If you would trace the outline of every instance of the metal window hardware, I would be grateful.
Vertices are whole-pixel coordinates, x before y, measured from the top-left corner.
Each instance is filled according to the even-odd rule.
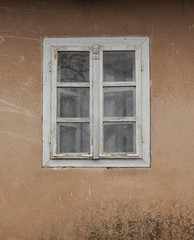
[[[99,59],[99,53],[100,49],[99,45],[93,45],[92,52],[93,53],[92,58],[95,59]]]

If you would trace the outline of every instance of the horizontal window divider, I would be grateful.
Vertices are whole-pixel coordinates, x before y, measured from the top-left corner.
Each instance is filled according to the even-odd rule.
[[[136,82],[134,81],[130,81],[128,82],[103,82],[103,87],[135,87],[136,86]]]
[[[124,91],[125,92],[129,91],[133,91],[136,89],[133,87],[120,87],[122,86],[118,87],[112,86],[110,87],[104,87],[103,90],[104,88],[104,93],[108,93],[108,92],[112,93],[113,92],[120,92]]]
[[[124,158],[128,159],[129,157],[134,158],[139,158],[139,155],[135,153],[128,153],[118,152],[116,153],[106,153],[100,154],[99,158],[103,158],[116,159],[126,159]]]
[[[112,123],[119,122],[119,123],[122,122],[120,123],[125,122],[123,123],[130,122],[135,122],[136,121],[136,117],[123,117],[125,118],[121,117],[113,117],[115,118],[111,117],[104,117],[103,120],[103,122],[111,122],[109,123],[114,122]]]
[[[75,159],[79,158],[82,159],[80,158],[86,159],[84,158],[88,158],[88,159],[92,157],[93,156],[89,153],[55,153],[57,154],[53,154],[53,159],[55,160],[70,159],[77,158]]]
[[[69,88],[77,87],[81,87],[82,88],[86,87],[90,87],[90,83],[75,82],[69,83],[71,82],[65,83],[67,82],[57,82],[57,86],[58,88],[63,87],[71,87]]]
[[[57,52],[63,51],[78,52],[88,52],[92,49],[91,45],[88,45],[87,47],[87,43],[84,47],[80,44],[76,44],[77,43],[73,44],[67,44],[69,45],[64,47],[64,46],[59,47],[61,46],[53,46]]]
[[[76,123],[85,122],[90,122],[90,119],[88,118],[57,118],[57,123],[75,123],[78,122]]]

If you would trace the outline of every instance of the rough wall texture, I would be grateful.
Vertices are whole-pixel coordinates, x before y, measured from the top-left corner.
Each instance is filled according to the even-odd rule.
[[[194,121],[194,0],[172,0],[156,1],[152,0],[138,1],[126,1],[122,0],[102,1],[30,0],[1,0],[0,5],[0,120],[0,240],[92,240],[161,239],[194,239],[192,221],[194,178],[193,170],[194,148]],[[81,169],[57,170],[41,168],[42,96],[42,37],[47,36],[70,37],[79,36],[135,36],[149,36],[151,41],[151,139],[152,165],[151,169]]]

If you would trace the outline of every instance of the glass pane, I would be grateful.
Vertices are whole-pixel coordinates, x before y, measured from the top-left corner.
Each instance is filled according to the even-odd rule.
[[[76,117],[80,118],[83,117],[89,117],[89,88],[58,88],[58,112],[57,116],[62,118],[62,117],[66,118],[71,117],[71,118]]]
[[[90,151],[90,136],[89,123],[61,123],[59,124],[58,125],[58,139],[57,137],[58,142],[57,144],[59,153],[77,153],[82,152],[89,153]]]
[[[57,81],[64,82],[89,82],[89,52],[77,51],[79,52],[74,51],[70,52],[71,51],[59,51],[58,53],[58,57],[57,76]]]
[[[135,81],[135,51],[104,51],[103,54],[103,67],[104,81],[109,82],[120,82],[131,81]]]
[[[104,88],[104,117],[131,117],[135,116],[135,109],[136,111],[135,104],[136,104],[135,97],[135,88],[131,88],[129,91],[129,88],[124,89],[120,90],[119,88]]]
[[[128,152],[135,153],[136,149],[135,143],[136,139],[135,132],[135,123],[125,124],[124,122],[123,124],[119,123],[105,123],[104,126],[104,152],[108,153],[123,152]]]

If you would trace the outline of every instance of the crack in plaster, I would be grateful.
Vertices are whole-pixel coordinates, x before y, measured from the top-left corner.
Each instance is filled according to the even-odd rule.
[[[18,134],[12,131],[0,131],[0,134],[4,134],[10,137],[22,139],[29,141],[32,141],[38,143],[41,141],[38,139],[27,137],[23,135]]]
[[[23,108],[11,103],[7,102],[2,99],[0,99],[0,101],[1,103],[6,105],[6,108],[1,108],[0,111],[4,111],[9,112],[22,114],[35,119],[38,119],[38,117],[34,116],[31,112]]]
[[[6,38],[19,39],[25,40],[36,41],[40,41],[40,39],[32,38],[25,37],[19,36],[5,35],[1,35],[0,38],[2,37],[3,39]],[[0,42],[1,44],[1,39]]]
[[[3,6],[5,7],[0,7],[0,9],[4,9],[8,11],[11,9],[15,10],[24,11],[32,12],[37,13],[41,13],[42,15],[42,13],[51,15],[59,17],[63,17],[67,18],[67,15],[59,14],[60,13],[55,13],[48,11],[39,10],[33,9],[22,8],[14,7],[7,7]]]

